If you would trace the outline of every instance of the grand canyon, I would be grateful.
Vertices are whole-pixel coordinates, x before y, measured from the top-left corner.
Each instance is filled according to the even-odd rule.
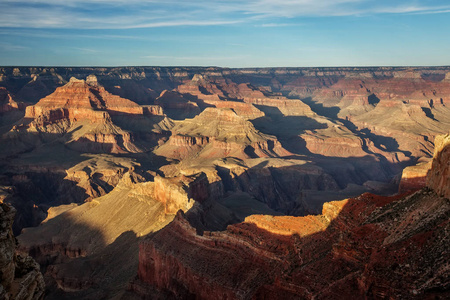
[[[0,67],[0,299],[440,299],[450,298],[450,67],[350,67],[282,68],[158,67]]]

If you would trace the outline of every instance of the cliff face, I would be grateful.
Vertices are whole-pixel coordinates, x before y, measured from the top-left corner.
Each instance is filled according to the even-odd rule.
[[[366,194],[358,198],[326,204],[322,215],[299,218],[287,217],[255,216],[248,217],[244,223],[229,226],[225,232],[206,232],[200,237],[180,215],[170,225],[154,235],[140,246],[138,281],[135,285],[144,284],[147,288],[147,293],[153,289],[172,294],[175,298],[186,299],[191,295],[201,299],[254,299],[280,297],[284,299],[313,298],[325,299],[329,298],[346,299],[351,296],[380,298],[387,297],[398,299],[448,296],[448,270],[444,260],[448,252],[445,246],[448,240],[448,225],[446,221],[450,208],[448,201],[432,192],[421,193],[404,198],[382,198]]]
[[[16,152],[28,151],[43,139],[43,135],[57,138],[66,134],[71,134],[64,139],[67,146],[80,152],[103,153],[134,153],[144,151],[164,135],[162,127],[167,128],[168,121],[163,113],[162,108],[156,105],[141,106],[131,101],[109,93],[99,84],[95,76],[91,75],[85,80],[80,80],[72,77],[69,82],[35,104],[26,108],[25,117],[20,124],[14,126],[7,135],[13,146],[23,144],[24,149],[17,148]],[[136,142],[135,137],[139,130],[126,130],[131,127],[147,127],[148,132],[153,132],[153,136],[149,135],[144,137],[142,142]],[[34,138],[35,142],[30,143]]]
[[[449,271],[446,259],[450,253],[447,246],[450,239],[448,218],[450,207],[448,199],[441,196],[448,192],[448,178],[447,174],[449,157],[445,156],[448,144],[448,136],[436,139],[437,150],[427,184],[433,189],[424,189],[408,196],[383,197],[367,194],[354,198],[324,204],[322,214],[317,216],[297,217],[254,215],[247,217],[244,222],[228,226],[227,231],[198,233],[180,212],[168,226],[153,234],[140,245],[138,277],[129,288],[143,297],[156,291],[170,295],[178,299],[261,299],[272,298],[295,299],[347,299],[351,297],[364,298],[419,299],[435,297],[446,297],[450,296]]]
[[[98,85],[97,80],[95,76],[90,76],[86,81],[77,79],[72,77],[68,83],[62,87],[56,89],[54,93],[42,99],[36,104],[27,108],[25,118],[35,118],[40,115],[56,109],[62,109],[67,115],[68,119],[88,119],[95,116],[94,110],[102,110],[112,114],[143,114],[143,109],[137,104],[131,101],[109,93],[102,87]]]
[[[208,192],[208,181],[205,173],[188,176],[190,177],[184,176],[172,178],[155,177],[155,193],[154,198],[163,204],[165,209],[165,214],[174,214],[180,210],[187,211],[194,206],[195,201],[204,201],[209,197]]]
[[[80,205],[65,205],[50,209],[48,218],[38,227],[28,228],[18,237],[21,253],[31,253],[42,266],[48,291],[48,298],[60,299],[63,295],[74,298],[111,298],[124,291],[127,283],[132,277],[137,267],[138,243],[142,236],[165,226],[174,217],[165,213],[163,204],[154,199],[154,182],[142,182],[142,178],[131,172],[127,172],[116,187],[109,193],[94,200]]]
[[[448,132],[450,125],[448,67],[424,68],[271,68],[258,69],[129,67],[125,68],[24,68],[0,68],[0,99],[10,110],[0,116],[0,184],[14,187],[14,196],[7,199],[17,207],[15,232],[19,233],[24,226],[35,226],[45,219],[45,225],[24,231],[23,240],[30,239],[26,247],[41,262],[52,292],[95,298],[116,293],[135,272],[139,235],[161,229],[181,208],[189,222],[178,216],[179,229],[170,227],[155,234],[161,245],[148,245],[149,256],[143,254],[149,265],[155,255],[155,267],[167,276],[158,279],[151,267],[142,267],[142,277],[149,276],[169,294],[201,293],[202,279],[211,295],[216,291],[230,297],[292,295],[327,295],[328,283],[335,289],[349,278],[357,278],[367,266],[367,278],[354,281],[356,295],[395,295],[397,288],[383,292],[384,280],[377,277],[378,259],[372,262],[368,252],[374,257],[384,242],[377,235],[390,235],[385,230],[404,231],[398,217],[392,217],[387,225],[370,212],[372,206],[385,206],[387,199],[374,197],[376,204],[362,196],[367,206],[357,219],[343,208],[345,201],[332,209],[323,202],[358,196],[367,191],[387,195],[397,192],[399,175],[405,166],[432,159],[435,135]],[[212,241],[205,238],[209,233],[223,255],[246,257],[255,267],[236,259],[236,266],[245,265],[244,272],[215,261],[211,270],[195,254]],[[404,169],[400,187],[401,192],[424,186],[426,170],[418,168]],[[447,170],[441,165],[434,167],[435,176],[429,183],[439,194],[422,195],[441,208],[440,195],[445,195],[448,183],[439,176]],[[189,260],[169,249],[178,247],[170,237],[170,230],[189,236],[195,247],[184,241]],[[127,171],[135,172],[144,183],[118,187]],[[254,214],[303,216],[323,212],[320,217],[248,217]],[[24,119],[19,100],[31,103]],[[330,265],[343,267],[323,274],[324,279],[317,275]],[[340,250],[326,250],[317,258],[312,249],[330,249],[330,245]],[[244,222],[220,233],[210,230],[221,230],[235,222]],[[222,268],[235,277],[223,279]],[[147,290],[137,280],[133,288]],[[297,234],[306,246],[297,246]],[[423,248],[437,254],[433,245]],[[398,278],[394,273],[385,273],[387,278]],[[109,273],[120,274],[116,282]],[[422,206],[416,213],[422,215],[426,207]],[[361,234],[367,230],[373,241]],[[360,239],[368,249],[358,247]],[[132,244],[124,254],[120,250]],[[396,206],[395,213],[405,214]],[[345,221],[338,223],[341,213]],[[330,217],[330,210],[339,216]],[[206,230],[207,235],[197,235]]]
[[[444,136],[437,136],[435,140],[435,146],[434,157],[431,169],[427,178],[427,185],[434,190],[440,195],[447,198],[450,198],[450,135],[448,134]]]
[[[232,109],[228,108],[214,108],[208,107],[201,114],[192,119],[188,119],[178,122],[172,129],[173,134],[167,143],[155,151],[157,154],[171,158],[181,159],[190,157],[215,158],[231,156],[240,158],[271,157],[290,153],[281,146],[275,137],[264,134],[255,129],[252,123]]]
[[[20,300],[24,299],[37,300],[44,298],[45,286],[42,274],[41,275],[39,265],[29,256],[22,257],[16,254],[16,240],[12,232],[12,225],[15,213],[15,209],[9,205],[0,202],[0,299]]]

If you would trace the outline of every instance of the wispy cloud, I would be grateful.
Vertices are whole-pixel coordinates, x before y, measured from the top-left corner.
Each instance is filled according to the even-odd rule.
[[[151,55],[148,55],[140,57],[144,59],[157,60],[165,60],[186,61],[199,61],[197,62],[206,61],[229,61],[241,59],[248,57],[247,55],[227,56],[181,56]]]
[[[295,26],[299,26],[302,24],[285,23],[265,23],[263,24],[258,25],[256,26],[263,27],[282,27]]]
[[[11,52],[18,51],[28,50],[31,48],[23,46],[9,43],[0,42],[0,49],[4,50],[5,51],[13,51]]]
[[[179,20],[177,21],[156,22],[150,23],[146,23],[127,26],[123,27],[123,29],[142,28],[151,28],[164,27],[187,26],[207,26],[222,25],[242,23],[244,21],[242,20],[222,20],[224,21],[208,20],[203,21],[201,20]]]
[[[374,14],[427,14],[450,13],[450,5],[427,5],[431,1],[423,0],[410,1],[400,0],[394,3],[389,0],[252,0],[245,1],[231,0],[199,0],[195,1],[175,0],[160,1],[156,0],[47,0],[2,0],[0,4],[0,27],[7,28],[66,28],[89,29],[128,29],[185,26],[215,26],[226,25],[263,20],[263,27],[289,26],[281,19],[306,16],[311,17],[367,15]]]
[[[90,53],[99,53],[100,51],[95,49],[85,48],[74,47],[70,47],[70,49],[71,49],[83,52]]]

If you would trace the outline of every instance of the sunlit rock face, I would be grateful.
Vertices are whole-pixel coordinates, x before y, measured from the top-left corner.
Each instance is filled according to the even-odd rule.
[[[94,75],[90,75],[84,80],[71,77],[69,82],[35,104],[26,108],[24,122],[15,126],[10,134],[12,140],[17,131],[26,131],[31,135],[37,135],[43,132],[49,136],[54,135],[70,134],[71,139],[65,142],[69,147],[81,152],[108,153],[133,153],[146,151],[147,147],[137,146],[135,139],[135,133],[124,128],[130,127],[156,126],[148,129],[149,135],[144,138],[148,141],[158,139],[158,135],[169,126],[161,107],[156,105],[141,106],[130,100],[119,97],[108,92],[98,82]],[[163,122],[162,128],[156,123]]]
[[[228,226],[227,231],[198,233],[180,212],[170,224],[140,244],[138,277],[130,287],[135,293],[144,297],[157,291],[175,298],[183,298],[187,295],[201,299],[254,299],[280,297],[284,299],[313,298],[327,299],[331,297],[339,299],[373,297],[420,299],[426,297],[448,297],[448,276],[446,258],[450,253],[445,244],[450,240],[448,218],[450,207],[448,199],[439,195],[447,192],[446,176],[444,180],[432,181],[439,173],[447,171],[449,159],[446,155],[448,136],[440,136],[436,142],[437,148],[429,178],[429,186],[437,190],[423,189],[407,196],[384,197],[367,194],[354,198],[324,204],[321,215],[302,217],[255,215],[247,217],[244,222]]]
[[[427,179],[427,175],[431,167],[431,161],[426,163],[421,163],[417,165],[407,167],[403,170],[399,186],[399,193],[403,193],[408,191],[412,191],[420,189],[426,186]]]
[[[434,157],[431,169],[427,178],[427,185],[438,193],[438,194],[447,198],[450,198],[450,163],[449,165],[450,157],[450,135],[448,134],[444,136],[437,136],[435,140],[435,146]]]
[[[57,117],[61,118],[66,117],[70,119],[87,119],[94,120],[104,118],[104,114],[96,111],[105,111],[111,114],[143,114],[144,110],[141,106],[129,100],[111,94],[106,91],[104,87],[98,85],[96,77],[92,75],[85,80],[79,79],[72,77],[68,83],[62,87],[56,89],[54,93],[42,99],[36,104],[27,108],[25,118],[35,118],[41,115],[50,114],[50,121],[54,121]],[[60,111],[62,115],[59,115],[55,112],[52,117],[52,112],[55,111]],[[155,113],[162,113],[162,111],[155,111]]]
[[[447,280],[435,274],[447,274],[441,259],[448,238],[443,216],[448,215],[445,199],[448,173],[443,162],[431,167],[427,190],[410,197],[404,196],[424,187],[434,151],[438,151],[435,161],[446,161],[444,141],[436,136],[450,132],[450,124],[448,67],[422,68],[267,68],[236,69],[171,67],[77,68],[22,68],[0,68],[0,100],[4,109],[0,114],[0,189],[12,191],[4,200],[17,208],[13,230],[18,236],[21,251],[32,254],[41,265],[50,299],[148,298],[155,299],[192,297],[241,299],[280,298],[419,298],[445,295]],[[445,271],[431,272],[431,265]],[[386,197],[400,192],[403,196]]]

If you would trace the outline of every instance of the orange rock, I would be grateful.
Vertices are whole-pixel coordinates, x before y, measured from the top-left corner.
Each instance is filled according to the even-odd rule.
[[[435,142],[434,158],[432,164],[429,174],[427,178],[427,186],[431,188],[441,195],[450,199],[450,134],[445,135],[436,137]]]

